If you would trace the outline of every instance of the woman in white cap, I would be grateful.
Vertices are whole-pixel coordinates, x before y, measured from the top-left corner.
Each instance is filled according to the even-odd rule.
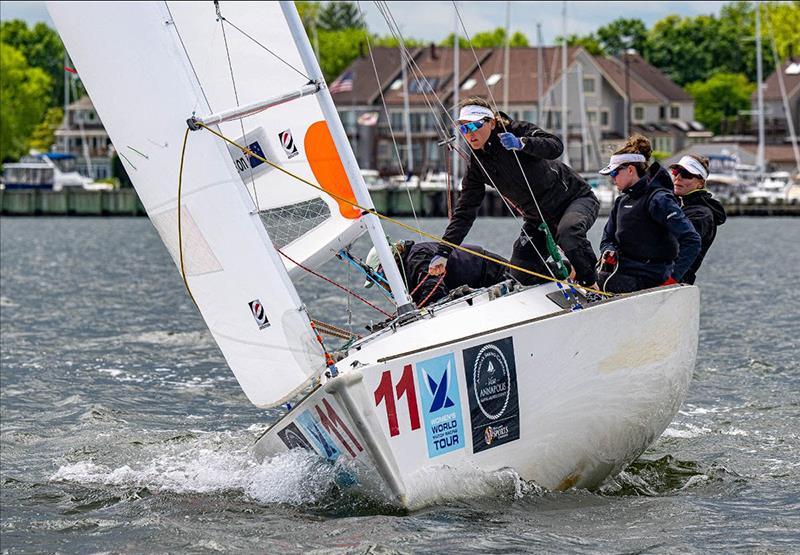
[[[681,282],[700,251],[700,237],[679,206],[672,192],[672,181],[667,171],[655,162],[649,166],[647,162],[652,152],[650,141],[643,136],[635,134],[628,139],[625,145],[612,156],[609,164],[599,172],[610,176],[619,192],[604,230],[601,246],[603,267],[598,276],[600,287],[606,291],[616,293],[630,292],[657,286]]]
[[[690,154],[681,158],[677,163],[670,166],[674,187],[674,191],[684,212],[701,237],[701,251],[685,275],[683,281],[690,284],[694,283],[696,279],[696,273],[715,238],[717,227],[726,221],[726,214],[723,207],[711,194],[705,187],[709,171],[708,159]]]
[[[511,263],[542,274],[550,272],[542,260],[548,258],[546,235],[540,228],[543,220],[570,261],[579,285],[596,286],[596,256],[586,235],[598,215],[599,203],[588,184],[571,168],[556,160],[563,153],[563,145],[559,138],[528,122],[510,120],[506,114],[494,111],[484,99],[473,97],[463,101],[457,126],[471,148],[472,154],[455,210],[443,237],[447,241],[460,246],[472,226],[485,194],[485,185],[492,186],[522,213],[524,221],[522,233],[513,246]],[[433,276],[444,272],[448,257],[453,249],[441,243],[428,269]],[[537,279],[529,274],[512,269],[511,275],[523,284],[536,283]]]

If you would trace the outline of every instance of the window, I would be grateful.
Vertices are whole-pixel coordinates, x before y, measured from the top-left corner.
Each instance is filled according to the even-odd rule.
[[[638,122],[643,122],[645,117],[645,111],[643,106],[634,106],[633,111],[633,121]]]
[[[583,80],[583,89],[585,94],[591,95],[595,94],[596,90],[596,81],[594,77],[585,77]]]
[[[670,118],[673,119],[680,119],[680,106],[676,105],[672,105],[671,107],[670,105]]]
[[[396,132],[404,130],[403,119],[403,113],[398,111],[390,112],[390,119],[392,130]]]
[[[598,115],[596,110],[594,109],[588,109],[586,114],[588,123],[592,125],[594,125],[597,123]]]
[[[492,74],[486,81],[487,86],[492,86],[499,82],[501,80],[502,76],[501,74],[497,73],[496,74]]]
[[[424,79],[416,79],[411,82],[409,86],[409,92],[413,94],[417,94],[430,93],[436,89],[439,80],[436,78],[431,78],[427,79],[423,78]]]
[[[662,105],[662,106],[659,107],[659,120],[663,120],[666,119],[666,107]]]
[[[601,127],[605,128],[609,127],[609,112],[607,109],[603,109],[600,114],[600,123]]]
[[[473,78],[471,78],[464,82],[464,83],[461,88],[463,90],[471,90],[477,84],[477,80]]]

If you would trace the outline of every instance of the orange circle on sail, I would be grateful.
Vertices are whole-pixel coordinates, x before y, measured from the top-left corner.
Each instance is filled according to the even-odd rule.
[[[325,191],[356,203],[356,199],[332,137],[328,128],[327,124],[324,120],[313,123],[308,129],[304,139],[304,147],[309,164],[316,179],[321,188]],[[361,216],[361,209],[335,198],[342,216],[349,219],[356,219]]]

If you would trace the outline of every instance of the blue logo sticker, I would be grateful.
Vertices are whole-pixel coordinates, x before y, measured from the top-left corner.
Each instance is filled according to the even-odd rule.
[[[249,150],[262,158],[267,159],[262,148],[258,141],[255,141],[248,146]],[[248,156],[248,160],[251,168],[255,168],[264,163],[262,160],[254,156]]]
[[[459,389],[454,354],[445,355],[417,363],[416,367],[425,425],[429,459],[464,447],[464,436]]]
[[[310,411],[306,410],[297,417],[297,421],[307,433],[308,437],[315,446],[317,451],[327,459],[333,461],[337,459],[341,453],[328,433],[314,418]]]

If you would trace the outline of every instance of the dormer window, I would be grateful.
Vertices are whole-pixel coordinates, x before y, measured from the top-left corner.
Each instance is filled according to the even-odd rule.
[[[502,76],[501,74],[497,73],[496,74],[492,74],[486,81],[487,86],[492,86],[496,84],[501,80]]]

